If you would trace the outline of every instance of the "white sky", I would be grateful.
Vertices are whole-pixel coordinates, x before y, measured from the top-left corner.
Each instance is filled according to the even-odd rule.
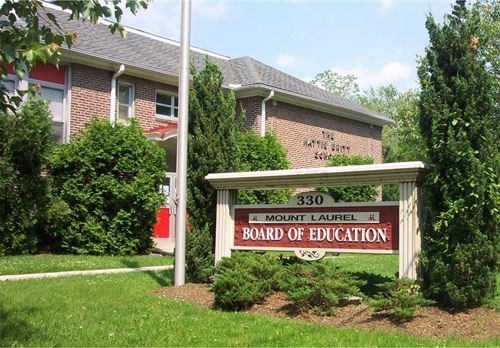
[[[234,58],[248,56],[309,82],[317,73],[330,69],[343,74],[356,75],[361,88],[392,84],[402,91],[418,87],[416,75],[417,57],[423,55],[428,39],[425,23],[426,15],[431,12],[437,20],[441,21],[444,13],[450,13],[453,0],[363,0],[347,1],[333,0],[192,0],[191,45]],[[181,0],[153,0],[148,9],[135,16],[129,14],[123,19],[126,25],[175,40],[180,39]]]

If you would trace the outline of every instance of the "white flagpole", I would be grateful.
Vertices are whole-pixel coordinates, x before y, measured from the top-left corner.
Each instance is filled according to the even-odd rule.
[[[185,284],[185,268],[186,212],[187,190],[187,146],[188,128],[189,74],[190,23],[191,19],[191,0],[182,0],[181,44],[180,67],[179,92],[179,108],[177,144],[177,198],[176,221],[175,253],[174,282],[175,286],[181,286]]]

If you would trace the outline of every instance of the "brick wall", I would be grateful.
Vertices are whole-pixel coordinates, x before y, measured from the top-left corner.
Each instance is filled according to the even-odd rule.
[[[104,119],[109,119],[111,82],[114,72],[98,69],[84,65],[74,64],[72,68],[71,125],[71,135],[80,129],[95,116]],[[134,99],[134,115],[143,129],[148,129],[169,122],[155,117],[155,93],[157,89],[166,92],[177,93],[177,87],[130,76],[125,74],[120,76],[116,81],[132,84],[134,85],[135,98]],[[118,95],[115,109],[118,113]]]
[[[252,97],[246,98],[238,99],[237,104],[238,102],[237,112],[239,115],[242,108],[245,113],[246,118],[244,126],[246,129],[253,128],[255,131],[260,132],[260,123],[261,103],[263,99],[262,97]]]
[[[325,165],[329,156],[340,154],[355,154],[373,157],[375,163],[382,163],[382,152],[381,137],[382,127],[368,124],[284,103],[270,100],[266,105],[266,129],[272,131],[276,135],[287,150],[289,160],[294,168],[321,167]],[[258,131],[260,127],[261,97],[242,98],[240,101],[246,112],[246,127],[253,128]]]
[[[340,154],[358,154],[372,157],[375,163],[382,163],[381,134],[382,128],[378,126],[373,126],[360,122],[272,100],[266,103],[266,129],[274,132],[286,149],[293,168],[320,167],[324,166],[329,156]],[[94,115],[104,119],[109,119],[111,81],[113,72],[76,64],[73,64],[72,72],[71,134],[82,128]],[[177,87],[130,76],[125,74],[118,78],[118,82],[133,84],[135,93],[134,115],[143,129],[147,129],[169,122],[155,117],[155,91],[159,90],[173,93],[177,93]],[[241,107],[245,110],[246,116],[245,128],[254,128],[258,133],[260,129],[260,117],[262,96],[238,99],[238,113]]]
[[[74,64],[72,67],[71,106],[70,134],[72,135],[83,127],[95,116],[105,119],[109,119],[109,111],[111,83],[112,72],[93,68],[88,66]]]

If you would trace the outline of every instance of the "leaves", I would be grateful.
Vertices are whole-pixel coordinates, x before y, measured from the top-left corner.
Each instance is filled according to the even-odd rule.
[[[419,104],[420,127],[430,160],[434,165],[426,183],[426,205],[429,209],[429,219],[425,233],[427,237],[424,252],[424,283],[427,293],[443,305],[455,308],[466,308],[480,305],[488,295],[495,293],[495,278],[498,267],[499,244],[498,215],[491,214],[500,204],[498,198],[499,136],[497,114],[498,107],[494,99],[494,83],[483,57],[477,53],[481,44],[480,32],[481,20],[477,6],[466,7],[465,1],[457,1],[451,15],[447,15],[442,25],[437,25],[431,15],[426,23],[430,38],[430,43],[418,69],[418,74],[422,87]],[[478,47],[471,50],[471,41]],[[493,176],[488,168],[495,168]]]
[[[39,99],[28,98],[21,111],[16,114],[9,112],[0,112],[0,255],[11,254],[25,254],[37,251],[37,244],[41,236],[40,229],[46,201],[46,180],[41,174],[46,167],[47,157],[52,145],[51,115],[45,102]]]
[[[23,75],[22,65],[29,71],[36,63],[40,62],[58,65],[60,58],[60,47],[64,45],[71,48],[77,37],[76,33],[64,31],[57,20],[57,16],[48,9],[44,7],[41,0],[20,1],[12,0],[3,0],[0,9],[0,18],[6,17],[9,21],[2,21],[0,25],[0,49],[1,65],[11,64],[19,80]],[[95,24],[101,18],[107,18],[113,16],[115,21],[109,27],[111,32],[119,31],[122,37],[126,36],[124,28],[120,23],[123,13],[121,1],[105,0],[101,2],[93,0],[65,0],[52,2],[71,12],[70,19],[77,19],[87,20]],[[0,112],[9,109],[14,109],[15,102],[4,90],[0,90]],[[147,8],[149,0],[127,0],[125,7],[136,13],[139,8]],[[1,80],[6,79],[6,75],[2,73]]]
[[[156,143],[149,141],[134,120],[128,127],[120,124],[113,125],[106,121],[94,120],[72,143],[61,145],[52,156],[49,174],[52,181],[53,206],[49,220],[50,232],[55,241],[55,248],[60,251],[74,253],[119,255],[143,253],[148,252],[152,245],[151,235],[158,208],[163,202],[163,196],[157,193],[157,189],[164,177],[165,165],[164,153]],[[69,209],[58,209],[62,206]]]
[[[377,194],[377,190],[375,185],[365,185],[363,186],[346,186],[324,187],[317,188],[317,191],[326,193],[333,197],[336,202],[368,202],[375,201]],[[373,164],[373,158],[356,155],[349,156],[347,155],[338,155],[333,157],[328,161],[327,166],[343,166],[352,165]]]

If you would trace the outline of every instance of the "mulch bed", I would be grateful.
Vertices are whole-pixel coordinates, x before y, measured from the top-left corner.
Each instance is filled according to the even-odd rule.
[[[285,293],[275,293],[267,298],[264,303],[255,305],[245,312],[270,316],[278,318],[285,318],[336,326],[368,330],[380,330],[390,332],[406,333],[421,337],[444,338],[451,337],[472,340],[500,337],[500,313],[492,309],[480,308],[470,310],[466,312],[450,313],[435,307],[428,307],[420,308],[412,321],[404,323],[395,323],[388,314],[383,312],[375,313],[365,304],[352,304],[341,307],[335,308],[335,316],[327,317],[306,313],[298,314],[293,305]],[[213,308],[214,296],[207,284],[187,284],[180,287],[166,287],[155,291],[155,295],[187,302],[207,308]]]

